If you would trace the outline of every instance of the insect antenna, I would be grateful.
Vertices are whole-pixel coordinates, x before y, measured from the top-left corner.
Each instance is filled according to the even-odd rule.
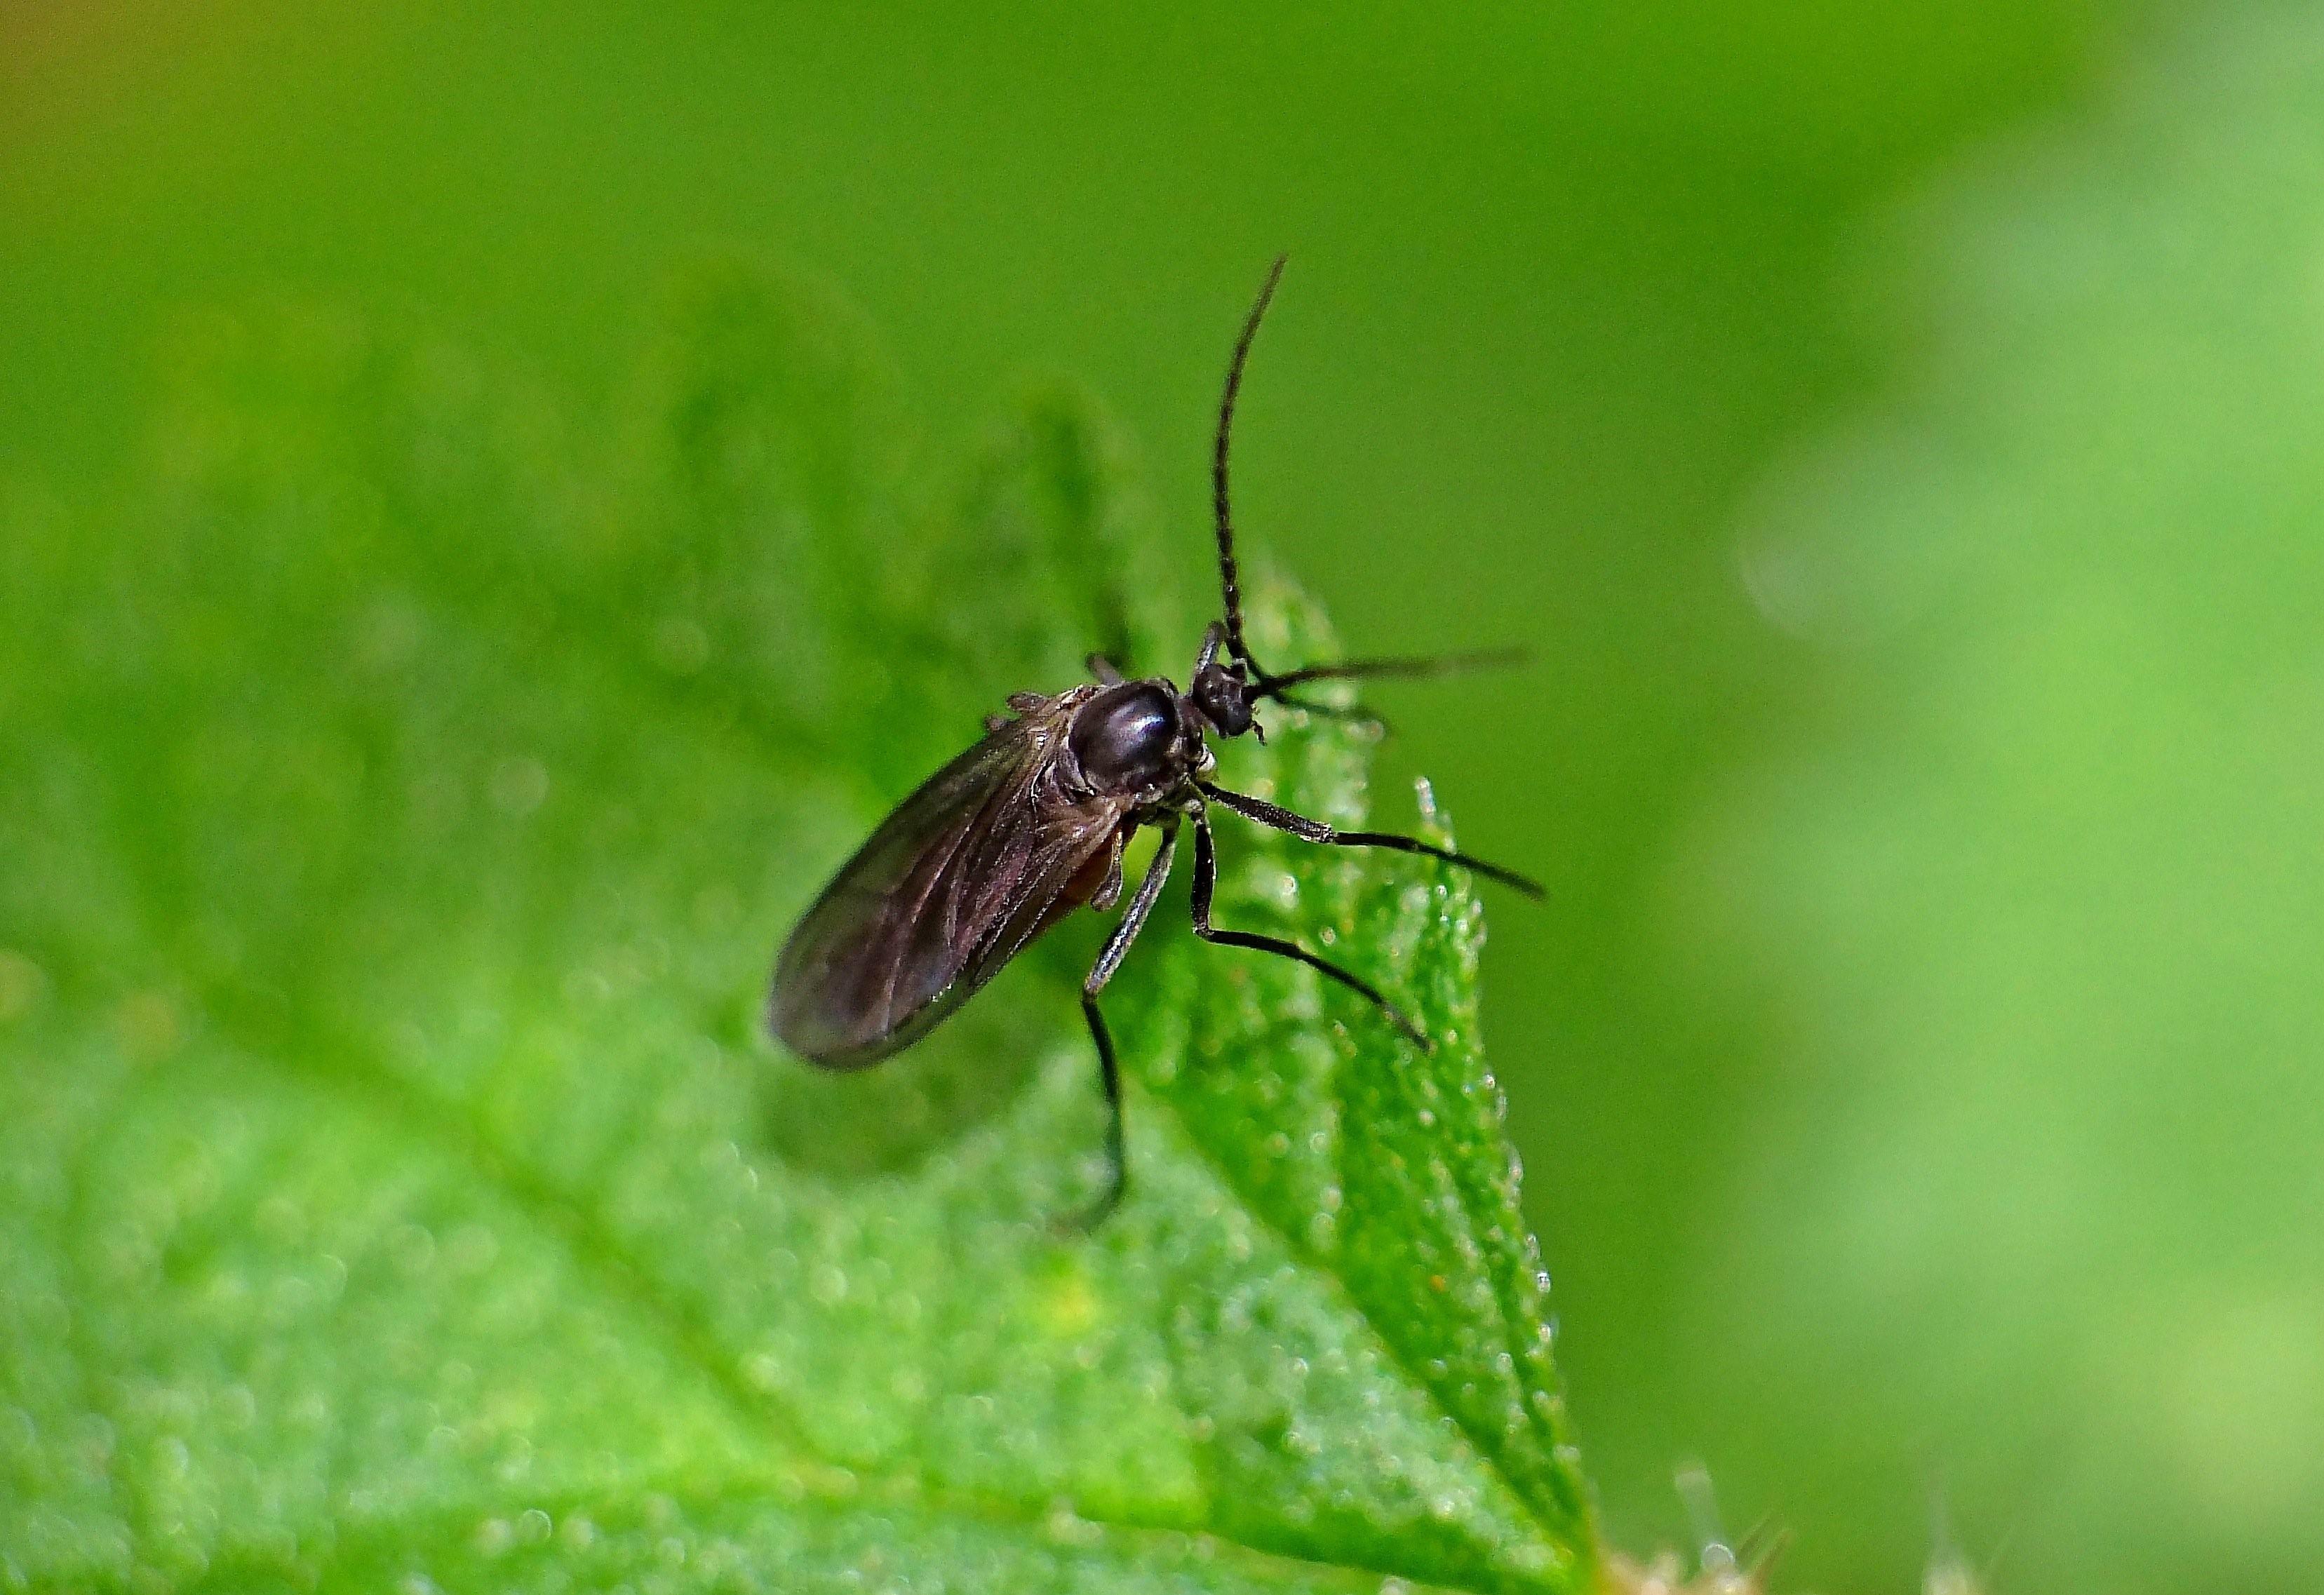
[[[1390,733],[1394,728],[1379,712],[1362,704],[1340,705],[1284,693],[1268,695],[1277,703],[1316,717],[1366,728],[1374,733],[1383,735]],[[1254,733],[1259,729],[1255,720]]]
[[[1286,689],[1317,680],[1397,678],[1419,678],[1512,667],[1526,663],[1529,656],[1524,648],[1511,647],[1442,655],[1342,660],[1310,666],[1280,674],[1260,673],[1253,696],[1283,698]]]
[[[1248,666],[1255,680],[1254,696],[1283,699],[1286,690],[1310,681],[1371,678],[1424,678],[1518,664],[1526,658],[1522,650],[1504,649],[1442,656],[1345,660],[1312,666],[1279,675],[1268,672],[1252,656],[1244,635],[1240,576],[1231,506],[1230,466],[1233,416],[1250,352],[1287,263],[1287,254],[1277,255],[1237,337],[1223,386],[1215,436],[1213,464],[1213,510],[1223,608],[1223,643],[1230,657]],[[1334,714],[1333,707],[1310,702],[1296,705],[1325,715]],[[1349,717],[1378,720],[1367,709]]]
[[[1230,505],[1229,463],[1233,413],[1249,352],[1286,263],[1288,254],[1277,254],[1240,333],[1225,380],[1214,442],[1213,474],[1214,519],[1222,591],[1226,645],[1231,657],[1249,665],[1262,680],[1267,675],[1250,653],[1243,633],[1239,576]]]
[[[1368,725],[1382,735],[1393,732],[1388,721],[1376,710],[1361,703],[1342,705],[1321,701],[1289,690],[1312,681],[1392,678],[1428,678],[1486,668],[1510,667],[1526,662],[1530,656],[1525,649],[1512,647],[1453,654],[1332,661],[1280,674],[1261,673],[1250,696],[1252,701],[1271,700],[1324,718]]]

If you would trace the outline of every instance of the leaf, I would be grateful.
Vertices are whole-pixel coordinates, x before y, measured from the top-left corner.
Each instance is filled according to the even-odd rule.
[[[1094,1190],[1100,1102],[1072,989],[1100,926],[1064,927],[943,1031],[878,1072],[816,1075],[761,1038],[759,1004],[781,933],[870,824],[1012,688],[1062,686],[1090,645],[1190,653],[1207,548],[1146,526],[1120,442],[1086,399],[1035,394],[953,491],[927,491],[881,361],[844,310],[814,293],[723,267],[687,283],[619,422],[594,435],[449,348],[313,309],[220,318],[195,337],[151,483],[111,506],[14,500],[0,557],[0,685],[10,727],[0,801],[0,1583],[34,1589],[1356,1589],[1389,1575],[1464,1590],[1573,1590],[1592,1579],[1592,1527],[1554,1382],[1541,1276],[1476,1028],[1480,910],[1463,875],[1231,833],[1221,921],[1299,930],[1385,983],[1443,1043],[1426,1057],[1307,974],[1154,928],[1108,998],[1130,1062],[1130,1200],[1091,1237],[1054,1231]],[[1229,779],[1339,820],[1363,814],[1364,748],[1342,729],[1289,720],[1223,766]],[[1271,583],[1253,622],[1282,658],[1329,647],[1314,610]]]
[[[1703,1351],[1764,1475],[1868,1526],[1937,1476],[1971,1546],[2008,1544],[2008,1583],[2121,1590],[2297,1587],[2324,1555],[2324,1268],[2315,1149],[2324,1139],[2324,972],[2319,511],[2324,502],[2324,28],[2312,9],[2270,7],[2191,21],[2155,41],[2088,116],[1980,164],[1901,221],[1882,257],[1927,263],[1894,309],[1897,372],[1883,404],[1797,463],[1744,549],[1762,607],[1804,644],[1813,682],[1788,745],[1736,780],[1685,891],[1684,912],[1765,982],[1785,1046],[1765,1131],[1737,1149],[1745,1215],[1706,1289],[1777,1306],[1706,1325]],[[1901,1522],[1883,1549],[1892,1564],[1922,1550]]]

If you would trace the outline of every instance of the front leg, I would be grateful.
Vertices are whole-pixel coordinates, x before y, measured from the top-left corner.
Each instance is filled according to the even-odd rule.
[[[1430,857],[1470,870],[1517,890],[1537,901],[1545,897],[1541,884],[1514,871],[1467,854],[1402,834],[1365,831],[1344,831],[1255,797],[1222,788],[1204,780],[1196,784],[1207,798],[1240,816],[1315,844],[1380,848]]]

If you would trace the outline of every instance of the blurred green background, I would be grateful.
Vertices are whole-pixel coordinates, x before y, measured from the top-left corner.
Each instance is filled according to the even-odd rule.
[[[1487,1011],[1554,1286],[1573,1411],[1617,1541],[1692,1540],[1671,1472],[1702,1458],[1732,1529],[1765,1519],[1794,1532],[1787,1584],[1901,1590],[1945,1542],[2007,1588],[2293,1588],[2324,1549],[2324,1310],[2315,1013],[2317,626],[2300,433],[2324,289],[2324,188],[2303,51],[2080,0],[1401,9],[434,5],[29,3],[0,8],[0,473],[92,500],[139,456],[171,327],[201,307],[280,292],[422,314],[467,345],[586,396],[618,380],[672,263],[736,244],[804,263],[844,287],[883,330],[940,449],[964,443],[1023,374],[1071,373],[1119,410],[1190,563],[1204,560],[1204,447],[1224,350],[1268,255],[1295,258],[1251,373],[1240,459],[1242,514],[1365,651],[1523,641],[1531,670],[1378,695],[1399,729],[1383,788],[1425,770],[1475,848],[1544,876],[1548,909],[1496,904]],[[2274,358],[2276,385],[2244,390],[2234,352]]]

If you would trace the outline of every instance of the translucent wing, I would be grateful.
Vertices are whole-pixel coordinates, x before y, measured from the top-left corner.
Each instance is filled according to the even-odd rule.
[[[1067,800],[1051,779],[1053,756],[1071,705],[1055,699],[997,730],[947,765],[899,805],[832,881],[792,933],[778,959],[770,1011],[770,1027],[786,1046],[813,1062],[841,1069],[870,1064],[917,1040],[982,986],[1061,911],[1087,896],[1095,882],[1089,875],[1123,822],[1127,806],[1118,799]]]

